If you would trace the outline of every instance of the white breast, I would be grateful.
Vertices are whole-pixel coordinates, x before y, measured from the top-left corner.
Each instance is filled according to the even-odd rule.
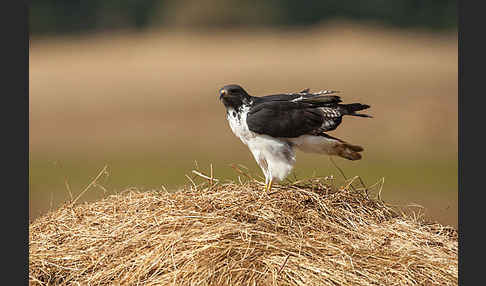
[[[262,168],[268,184],[270,179],[274,179],[283,180],[290,172],[295,162],[295,154],[292,147],[287,140],[279,138],[274,138],[270,136],[255,133],[249,130],[246,120],[249,109],[248,107],[242,109],[239,113],[232,109],[228,109],[227,118],[232,131],[244,144],[248,146],[257,163]]]
[[[253,138],[255,138],[256,134],[249,130],[246,120],[249,109],[249,107],[243,107],[241,111],[238,113],[233,109],[228,109],[227,115],[227,119],[229,123],[230,127],[232,131],[244,144],[248,145],[248,142]]]

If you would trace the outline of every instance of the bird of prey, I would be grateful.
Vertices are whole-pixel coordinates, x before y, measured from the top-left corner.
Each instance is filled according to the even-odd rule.
[[[241,86],[233,84],[223,86],[219,91],[219,97],[226,109],[226,117],[232,131],[250,150],[265,176],[265,192],[270,191],[275,180],[281,181],[290,173],[296,160],[294,147],[306,152],[332,155],[336,155],[351,160],[360,160],[362,147],[350,144],[340,139],[331,136],[325,133],[335,129],[339,126],[344,115],[364,117],[372,117],[366,114],[355,113],[371,106],[359,103],[341,104],[341,98],[335,95],[338,91],[326,90],[313,93],[308,89],[293,93],[276,94],[259,97],[249,95]]]

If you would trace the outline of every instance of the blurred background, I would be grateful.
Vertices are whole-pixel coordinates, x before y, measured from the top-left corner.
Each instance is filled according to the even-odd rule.
[[[359,102],[371,105],[369,112],[374,118],[344,118],[342,126],[329,134],[366,148],[361,161],[334,160],[347,177],[360,176],[368,186],[385,179],[381,195],[384,200],[397,205],[417,204],[424,207],[425,215],[442,223],[457,227],[458,163],[458,87],[457,24],[456,1],[383,0],[355,1],[244,1],[240,0],[134,1],[59,0],[55,1],[32,1],[30,7],[30,88],[30,198],[30,220],[43,214],[81,192],[106,164],[108,172],[80,199],[90,201],[130,187],[145,189],[175,189],[188,183],[196,162],[202,172],[209,173],[211,163],[218,179],[237,179],[238,175],[230,165],[243,164],[256,177],[263,176],[248,149],[231,132],[225,117],[225,109],[218,99],[218,89],[227,83],[238,83],[254,96],[285,92],[295,92],[307,88],[340,90],[345,102]],[[338,185],[343,177],[327,157],[298,152],[296,168],[290,178],[334,175]]]

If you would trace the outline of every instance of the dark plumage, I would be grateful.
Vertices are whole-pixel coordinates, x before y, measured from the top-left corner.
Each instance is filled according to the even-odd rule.
[[[336,95],[337,91],[330,90],[311,93],[309,89],[305,89],[300,92],[281,94],[276,94],[259,97],[250,96],[240,85],[227,85],[220,89],[220,98],[227,111],[227,118],[234,133],[249,147],[271,186],[273,178],[283,179],[291,169],[295,160],[293,146],[306,152],[321,153],[338,156],[352,160],[357,160],[362,157],[358,152],[364,151],[362,147],[349,144],[337,138],[329,136],[325,132],[334,130],[341,124],[343,116],[372,117],[366,114],[356,113],[371,106],[359,103],[341,104],[341,98]]]
[[[332,94],[339,93],[336,91],[323,91],[315,93],[311,93],[306,89],[298,93],[278,94],[256,97],[250,96],[241,86],[235,85],[227,85],[220,90],[220,98],[223,90],[228,94],[223,101],[224,105],[231,106],[237,110],[246,103],[251,106],[246,121],[250,130],[259,134],[265,134],[276,137],[287,137],[291,138],[306,134],[311,134],[315,135],[336,129],[341,122],[344,115],[367,117],[372,117],[368,115],[355,113],[368,108],[371,106],[358,103],[346,104],[338,104],[342,101],[340,97]]]

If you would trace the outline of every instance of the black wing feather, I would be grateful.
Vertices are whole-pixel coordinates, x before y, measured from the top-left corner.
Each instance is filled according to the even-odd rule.
[[[339,96],[333,95],[339,91],[325,90],[315,93],[310,93],[308,88],[298,93],[276,94],[269,95],[260,97],[255,97],[253,98],[256,104],[273,101],[289,101],[306,103],[310,103],[314,107],[324,106],[328,106],[331,104],[336,104],[342,101]]]
[[[269,102],[264,102],[255,106],[249,110],[246,121],[249,129],[256,133],[269,135],[275,137],[297,137],[308,133],[318,128],[322,125],[323,121],[322,113],[307,103],[278,101],[271,101]]]
[[[307,88],[298,93],[281,94],[277,94],[260,97],[254,97],[253,105],[247,115],[247,123],[250,130],[256,133],[269,135],[275,137],[297,137],[306,134],[320,135],[324,132],[335,130],[341,124],[343,115],[370,117],[369,115],[355,113],[368,108],[371,106],[358,103],[346,104],[340,104],[341,98],[333,94],[338,93],[338,91],[326,90],[311,94]]]

